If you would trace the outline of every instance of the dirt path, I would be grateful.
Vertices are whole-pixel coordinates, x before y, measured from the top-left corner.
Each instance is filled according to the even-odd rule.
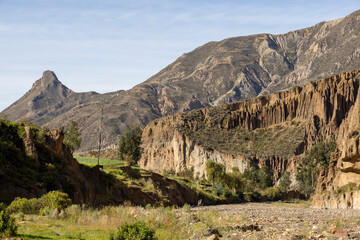
[[[316,209],[297,204],[275,203],[247,203],[245,204],[239,204],[195,207],[191,210],[196,211],[207,211],[214,210],[219,212],[219,218],[228,219],[238,219],[235,221],[229,221],[230,226],[224,231],[220,231],[221,239],[360,239],[360,210],[350,209]]]

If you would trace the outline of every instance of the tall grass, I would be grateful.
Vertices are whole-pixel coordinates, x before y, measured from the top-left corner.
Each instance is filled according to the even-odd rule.
[[[229,218],[225,221],[216,210],[207,212],[203,211],[193,212],[187,204],[183,208],[165,207],[153,207],[149,206],[145,207],[125,206],[110,206],[99,209],[95,209],[78,205],[71,205],[62,213],[52,213],[47,216],[27,215],[20,223],[19,230],[20,236],[24,239],[52,239],[109,239],[110,233],[116,231],[118,227],[126,223],[144,222],[148,226],[156,230],[156,235],[158,239],[195,239],[204,237],[208,229],[215,228],[220,231],[226,231],[235,219]]]

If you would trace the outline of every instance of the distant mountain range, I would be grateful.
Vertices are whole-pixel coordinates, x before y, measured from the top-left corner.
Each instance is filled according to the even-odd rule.
[[[95,92],[76,93],[61,84],[53,72],[49,71],[44,72],[42,78],[36,81],[26,94],[2,112],[7,115],[10,120],[17,121],[25,117],[32,121],[55,128],[69,124],[71,120],[77,121],[82,133],[83,143],[80,150],[84,151],[96,148],[98,139],[101,105],[104,110],[103,127],[104,144],[107,148],[116,146],[119,136],[126,129],[129,124],[144,126],[152,120],[178,112],[242,100],[264,95],[306,83],[346,71],[360,68],[360,11],[356,11],[344,18],[326,22],[322,22],[312,27],[279,35],[263,34],[231,38],[216,42],[210,42],[180,57],[174,62],[152,77],[144,82],[127,91],[119,91],[103,94],[99,94]]]

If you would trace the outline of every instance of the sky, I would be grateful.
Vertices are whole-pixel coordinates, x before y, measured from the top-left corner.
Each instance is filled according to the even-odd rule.
[[[254,0],[250,1],[234,0],[140,0],[133,1],[109,0],[0,0],[0,112],[13,103],[29,90],[34,82],[41,77],[45,70],[53,70],[60,81],[69,88],[77,92],[94,91],[102,93],[129,89],[149,78],[174,61],[184,53],[189,52],[210,41],[218,41],[226,38],[261,33],[279,34],[311,26],[320,22],[341,18],[360,8],[360,0],[285,0]]]

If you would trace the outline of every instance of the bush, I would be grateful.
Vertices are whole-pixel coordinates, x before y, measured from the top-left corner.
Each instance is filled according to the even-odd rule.
[[[109,239],[112,240],[153,240],[157,239],[155,235],[155,230],[147,226],[144,222],[140,222],[138,221],[139,222],[129,223],[124,223],[123,225],[119,226],[118,230],[115,234],[111,234]]]
[[[273,173],[272,172],[267,166],[263,165],[261,168],[257,169],[254,167],[248,168],[244,170],[243,176],[251,182],[251,184],[255,186],[260,189],[265,189],[274,185],[273,177]]]
[[[63,210],[72,204],[72,202],[68,195],[68,194],[57,191],[51,191],[41,197],[40,201],[41,201],[43,207],[47,207],[50,209],[55,210],[53,209]]]
[[[276,187],[270,187],[266,189],[265,192],[267,199],[271,201],[278,200],[280,199],[281,195],[281,194],[280,190]]]
[[[288,190],[292,182],[290,178],[290,173],[286,171],[286,172],[283,173],[279,181],[279,187],[285,189],[283,190]]]
[[[208,180],[216,183],[225,181],[224,180],[225,172],[225,168],[224,165],[217,163],[213,161],[209,161],[207,162],[206,163],[206,173]]]
[[[4,211],[0,211],[0,237],[2,237],[15,236],[17,231],[17,226],[15,223],[15,219],[11,217],[10,216],[9,214]]]
[[[0,211],[6,210],[6,205],[4,203],[0,202]]]
[[[39,209],[36,209],[35,202],[25,198],[16,197],[7,208],[7,212],[10,213],[17,213],[22,212],[28,214],[34,213],[38,212]]]
[[[68,194],[57,191],[52,191],[39,198],[35,198],[29,199],[17,197],[6,209],[8,213],[17,213],[21,212],[27,214],[37,214],[40,212],[41,215],[48,215],[48,213],[55,209],[62,210],[66,208],[72,204],[71,200],[68,195]]]

